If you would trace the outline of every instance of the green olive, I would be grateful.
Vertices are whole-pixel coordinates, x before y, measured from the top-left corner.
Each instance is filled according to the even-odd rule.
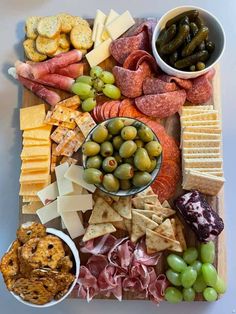
[[[135,154],[134,159],[134,164],[136,168],[142,171],[146,171],[150,168],[151,164],[151,162],[148,154],[145,148],[138,148]]]
[[[100,151],[100,145],[98,143],[91,141],[87,141],[89,142],[85,142],[82,147],[82,153],[87,156],[93,156],[97,155]]]
[[[135,138],[137,134],[137,129],[133,126],[125,126],[121,131],[121,137],[125,140],[131,140],[135,139]]]
[[[119,189],[119,180],[112,174],[107,174],[103,176],[103,181],[102,183],[105,189],[110,192],[117,192]]]
[[[130,180],[120,180],[120,189],[123,190],[129,190],[130,189],[132,185]]]
[[[150,173],[156,168],[157,162],[156,158],[152,157],[154,158],[150,158],[151,163],[150,167],[146,170],[149,174]]]
[[[99,125],[93,132],[92,137],[93,141],[98,142],[96,143],[101,143],[105,141],[106,140],[108,135],[108,131],[106,127],[102,125]]]
[[[101,167],[102,163],[102,159],[100,155],[95,155],[97,156],[92,156],[87,159],[86,163],[86,167],[89,168],[94,168],[99,169]]]
[[[127,180],[132,178],[134,174],[134,170],[132,165],[125,163],[117,167],[114,173],[114,174],[118,179],[123,180]]]
[[[109,131],[110,134],[115,135],[119,134],[121,130],[124,126],[124,122],[120,119],[118,118],[116,118],[114,119],[108,123],[107,127]]]
[[[133,185],[137,187],[141,187],[146,185],[151,182],[152,178],[152,176],[147,172],[136,172],[134,175],[134,176],[132,180]]]
[[[145,149],[147,150],[149,157],[157,157],[161,154],[162,150],[162,147],[160,143],[156,141],[152,141],[150,142],[145,145]]]
[[[106,157],[103,161],[102,163],[102,167],[105,172],[113,172],[117,167],[117,162],[115,158],[111,156],[110,157]]]
[[[88,168],[90,169],[85,169],[83,173],[83,178],[87,183],[92,184],[98,184],[102,182],[103,176],[102,172],[100,170],[93,168]]]
[[[115,150],[119,150],[120,147],[124,141],[120,135],[118,135],[114,137],[112,143],[113,141],[113,145],[115,149]]]
[[[150,128],[146,126],[141,126],[143,127],[140,127],[138,131],[138,135],[142,141],[147,142],[148,142],[152,141],[154,136],[153,137],[153,133]]]
[[[128,158],[132,156],[135,152],[137,150],[137,146],[134,141],[130,140],[129,141],[125,141],[121,146],[119,150],[119,153],[122,158]]]
[[[144,144],[142,140],[138,139],[137,138],[134,142],[136,143],[138,149],[139,148],[144,147]]]
[[[112,155],[113,153],[113,147],[111,143],[107,141],[106,141],[101,144],[101,148],[100,152],[103,157],[107,157]]]

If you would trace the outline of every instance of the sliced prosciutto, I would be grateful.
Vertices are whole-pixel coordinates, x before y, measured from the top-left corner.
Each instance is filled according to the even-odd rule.
[[[16,70],[18,75],[28,78],[38,79],[38,78],[50,73],[55,73],[59,68],[63,68],[71,64],[78,62],[82,59],[82,52],[78,50],[75,49],[68,52],[59,54],[59,55],[51,59],[45,61],[32,64],[28,64],[17,61],[15,64]]]
[[[59,95],[55,92],[48,89],[42,85],[36,82],[34,82],[30,80],[20,76],[18,76],[18,79],[22,84],[24,86],[28,89],[30,90],[36,95],[52,106],[55,106],[59,101],[60,103],[61,99]]]
[[[84,63],[74,63],[76,64],[71,64],[67,66],[62,68],[58,68],[55,73],[72,78],[76,78],[83,75],[84,69]]]
[[[56,88],[67,91],[71,91],[72,84],[76,81],[70,77],[65,76],[58,74],[47,74],[43,76],[36,80],[32,80],[35,82],[39,82],[38,83]]]

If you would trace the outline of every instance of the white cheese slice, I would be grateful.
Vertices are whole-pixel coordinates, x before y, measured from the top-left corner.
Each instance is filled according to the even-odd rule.
[[[72,182],[74,191],[72,193],[68,194],[69,196],[72,195],[80,195],[84,193],[82,193],[83,189],[82,186],[79,185]]]
[[[119,15],[115,10],[111,9],[107,17],[103,31],[102,36],[102,40],[105,40],[109,38],[109,35],[106,30],[106,26],[116,19],[118,16],[119,18]]]
[[[45,205],[50,202],[55,200],[59,195],[57,184],[56,180],[55,182],[49,185],[43,189],[38,192],[37,194],[40,199],[44,205]]]
[[[132,26],[136,23],[135,22],[129,11],[126,11],[118,17],[112,22],[107,25],[106,28],[107,31],[110,37],[114,40],[121,36],[124,33]]]
[[[56,200],[37,210],[36,212],[42,224],[44,224],[60,216],[58,212],[57,205],[57,200]]]
[[[77,213],[78,212],[68,212],[64,213],[61,213],[61,217],[65,226],[68,231],[69,234],[72,239],[76,238],[84,234],[85,232],[85,230],[81,221]]]
[[[104,24],[100,23],[98,23],[97,26],[96,35],[95,39],[94,46],[95,47],[99,46],[102,42],[103,41],[102,38],[102,33],[104,28]]]
[[[84,212],[93,208],[93,201],[91,193],[86,195],[81,195],[65,196],[61,196],[57,198],[58,204],[58,211],[59,213],[63,212],[82,211]]]
[[[67,195],[73,192],[74,191],[72,182],[66,178],[64,176],[66,172],[69,168],[69,164],[66,162],[60,165],[55,168],[55,172],[56,176],[58,189],[59,193],[60,196]]]
[[[64,176],[66,176],[64,177],[74,183],[79,185],[93,193],[94,192],[96,188],[95,185],[89,184],[84,181],[83,176],[83,167],[77,165],[73,165],[73,163],[66,172]]]
[[[96,13],[96,16],[94,22],[92,36],[92,40],[95,41],[96,37],[97,27],[98,23],[105,24],[106,16],[102,11],[98,9]]]
[[[111,56],[109,48],[112,41],[112,40],[113,39],[109,38],[103,42],[98,46],[86,54],[86,58],[90,66],[91,67],[95,66],[99,64]]]

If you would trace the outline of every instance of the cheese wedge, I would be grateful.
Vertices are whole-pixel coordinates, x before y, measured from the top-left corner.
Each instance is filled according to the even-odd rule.
[[[91,67],[95,66],[99,64],[105,60],[110,57],[111,54],[110,53],[109,48],[112,41],[112,40],[113,39],[109,38],[103,42],[88,53],[86,54],[86,58],[90,66]]]
[[[124,33],[132,26],[136,23],[135,22],[129,11],[127,10],[113,21],[106,26],[106,29],[110,37],[114,40],[121,36]]]
[[[103,32],[101,38],[102,36],[102,40],[105,40],[109,38],[109,35],[106,30],[106,26],[110,24],[112,22],[118,17],[119,17],[119,15],[115,10],[111,9],[108,15],[105,23],[105,28],[104,26]]]

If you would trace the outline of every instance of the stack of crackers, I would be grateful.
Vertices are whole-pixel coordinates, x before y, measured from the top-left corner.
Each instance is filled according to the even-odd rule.
[[[204,105],[202,106],[187,106],[183,107],[180,118],[181,124],[181,145],[182,149],[183,189],[189,190],[196,189],[204,194],[213,195],[217,195],[221,189],[225,181],[223,177],[223,160],[221,154],[221,132],[222,134],[220,118],[218,111],[213,109],[213,106],[209,105]]]
[[[85,112],[85,113],[80,112],[77,110],[80,104],[80,98],[76,95],[60,102],[54,107],[52,111],[48,111],[46,118],[44,122],[49,125],[58,126],[51,135],[51,139],[53,140],[52,149],[51,172],[53,172],[60,158],[60,156],[64,156],[63,162],[74,163],[70,156],[80,148],[89,132],[96,124],[89,113]]]
[[[20,192],[19,194],[23,196],[23,202],[30,202],[29,206],[37,207],[40,204],[37,192],[46,186],[51,183],[50,170],[51,144],[50,135],[52,126],[44,124],[44,122],[46,115],[45,105],[43,104],[20,109],[20,128],[23,132],[23,146],[21,154],[22,166],[21,164],[20,187]]]
[[[162,205],[150,187],[143,192],[138,194],[134,198],[130,197],[119,197],[109,196],[98,190],[94,194],[95,203],[89,221],[89,225],[86,230],[83,241],[87,241],[98,237],[108,233],[112,233],[119,229],[123,230],[128,232],[132,242],[136,242],[141,238],[146,236],[147,253],[159,252],[167,249],[172,251],[181,252],[186,249],[186,244],[183,231],[183,225],[177,217],[167,201],[165,201]]]

